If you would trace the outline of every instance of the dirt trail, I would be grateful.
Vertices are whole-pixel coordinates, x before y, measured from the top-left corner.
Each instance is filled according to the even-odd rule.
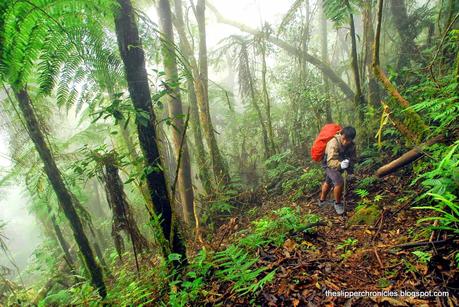
[[[349,192],[346,212],[342,217],[336,214],[331,204],[319,209],[315,197],[293,203],[284,197],[266,197],[258,208],[258,212],[265,212],[285,206],[299,207],[303,214],[318,214],[327,225],[318,227],[315,234],[300,233],[289,237],[281,247],[268,246],[258,250],[259,264],[272,269],[277,268],[276,279],[264,288],[256,302],[266,306],[332,306],[336,305],[357,306],[372,306],[376,304],[402,306],[459,306],[458,299],[451,294],[449,298],[441,297],[420,298],[410,297],[399,297],[349,298],[328,296],[325,291],[444,291],[446,287],[458,288],[458,270],[450,265],[455,246],[441,246],[437,248],[438,255],[434,255],[429,264],[421,264],[411,252],[417,249],[393,249],[394,245],[415,241],[421,241],[429,235],[416,222],[424,212],[407,208],[411,200],[398,204],[394,196],[403,194],[404,187],[397,177],[387,179],[379,188],[385,190],[385,196],[379,205],[384,209],[374,225],[358,225],[352,226],[348,224],[349,219],[354,213],[354,209],[360,198]],[[243,228],[252,220],[241,214],[239,221],[240,225],[237,229]],[[231,303],[244,303],[237,298],[232,298]],[[354,191],[351,185],[349,191]],[[370,191],[369,197],[374,197]]]

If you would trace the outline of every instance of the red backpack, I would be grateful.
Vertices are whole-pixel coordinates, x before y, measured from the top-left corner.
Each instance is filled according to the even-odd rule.
[[[314,161],[320,162],[323,158],[325,151],[327,143],[334,137],[336,133],[340,132],[343,128],[341,126],[335,123],[330,123],[332,124],[326,124],[321,130],[319,134],[315,140],[311,149],[311,156]]]

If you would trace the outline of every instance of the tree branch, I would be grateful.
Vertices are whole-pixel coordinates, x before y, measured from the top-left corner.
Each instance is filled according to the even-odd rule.
[[[306,61],[312,64],[318,69],[329,79],[339,87],[348,100],[354,101],[355,94],[353,90],[332,70],[330,66],[308,53],[299,49],[283,40],[273,36],[266,36],[262,31],[255,29],[236,21],[225,18],[214,6],[208,2],[206,2],[207,7],[213,12],[219,22],[235,27],[244,32],[257,36],[263,36],[266,40],[291,54],[298,56],[302,55]]]

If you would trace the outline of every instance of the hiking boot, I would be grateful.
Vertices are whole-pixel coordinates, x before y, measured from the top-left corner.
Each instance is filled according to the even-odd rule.
[[[331,203],[331,201],[327,200],[321,201],[320,199],[319,202],[319,206],[320,208],[324,208],[326,205],[330,205]]]
[[[334,208],[335,210],[338,215],[342,215],[343,214],[345,210],[344,209],[344,204],[340,203],[336,203],[335,201],[334,206]]]

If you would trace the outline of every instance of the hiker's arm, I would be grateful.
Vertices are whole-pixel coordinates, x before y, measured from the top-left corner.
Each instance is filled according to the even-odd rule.
[[[330,168],[336,169],[340,170],[339,151],[339,146],[337,142],[338,142],[335,138],[333,139],[327,143],[326,149],[327,161],[327,166]]]
[[[348,157],[350,161],[350,165],[348,169],[348,173],[353,174],[354,170],[355,163],[357,162],[356,149],[355,143],[354,145],[353,143],[349,153],[349,157]]]

